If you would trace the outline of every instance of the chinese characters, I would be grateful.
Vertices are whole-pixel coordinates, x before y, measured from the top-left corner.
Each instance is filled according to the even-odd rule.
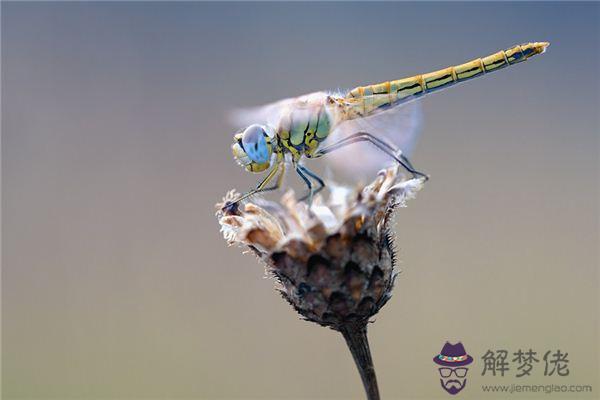
[[[511,354],[507,349],[487,350],[481,358],[483,362],[483,369],[481,375],[503,376],[512,370],[515,377],[519,378],[531,375],[536,365],[544,363],[544,376],[568,376],[570,372],[568,366],[569,362],[568,357],[568,353],[562,352],[559,348],[555,351],[548,349],[540,360],[537,352],[530,348],[527,350],[519,349]]]

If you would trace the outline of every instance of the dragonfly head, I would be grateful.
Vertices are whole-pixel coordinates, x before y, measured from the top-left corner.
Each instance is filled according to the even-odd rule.
[[[270,167],[273,150],[275,133],[273,129],[267,126],[255,124],[248,127],[234,136],[234,142],[232,146],[233,154],[237,162],[247,170],[251,172],[262,172]]]

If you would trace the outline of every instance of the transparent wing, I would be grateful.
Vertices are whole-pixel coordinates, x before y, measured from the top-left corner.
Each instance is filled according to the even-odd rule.
[[[410,157],[415,147],[422,125],[422,110],[420,101],[411,101],[363,118],[345,121],[338,125],[321,146],[321,148],[333,144],[358,132],[366,132],[378,138],[383,140],[402,151],[403,155]],[[348,177],[357,178],[367,178],[372,176],[381,169],[394,163],[392,159],[372,144],[365,142],[361,142],[345,146],[326,155],[328,165],[332,166],[336,173]]]
[[[325,92],[316,92],[297,97],[285,99],[261,106],[249,108],[245,108],[233,110],[230,114],[229,119],[231,123],[238,127],[245,127],[254,124],[267,124],[276,127],[278,126],[282,113],[291,108],[297,109],[317,104],[324,101],[327,96]]]
[[[253,124],[263,124],[276,125],[280,118],[281,113],[293,102],[293,99],[285,99],[265,105],[256,107],[236,109],[229,113],[229,119],[232,124],[238,127],[243,128]]]

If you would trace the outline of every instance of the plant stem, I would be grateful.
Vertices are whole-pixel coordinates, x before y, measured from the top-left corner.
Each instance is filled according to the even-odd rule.
[[[339,330],[344,337],[358,369],[366,392],[367,400],[378,400],[380,399],[376,376],[368,342],[367,335],[366,324],[343,326]]]

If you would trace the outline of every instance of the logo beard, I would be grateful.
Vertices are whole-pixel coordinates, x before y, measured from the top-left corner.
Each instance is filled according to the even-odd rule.
[[[466,385],[466,380],[465,378],[462,382],[460,381],[455,379],[451,379],[444,382],[444,380],[440,378],[441,385],[449,394],[454,395],[460,392]]]

